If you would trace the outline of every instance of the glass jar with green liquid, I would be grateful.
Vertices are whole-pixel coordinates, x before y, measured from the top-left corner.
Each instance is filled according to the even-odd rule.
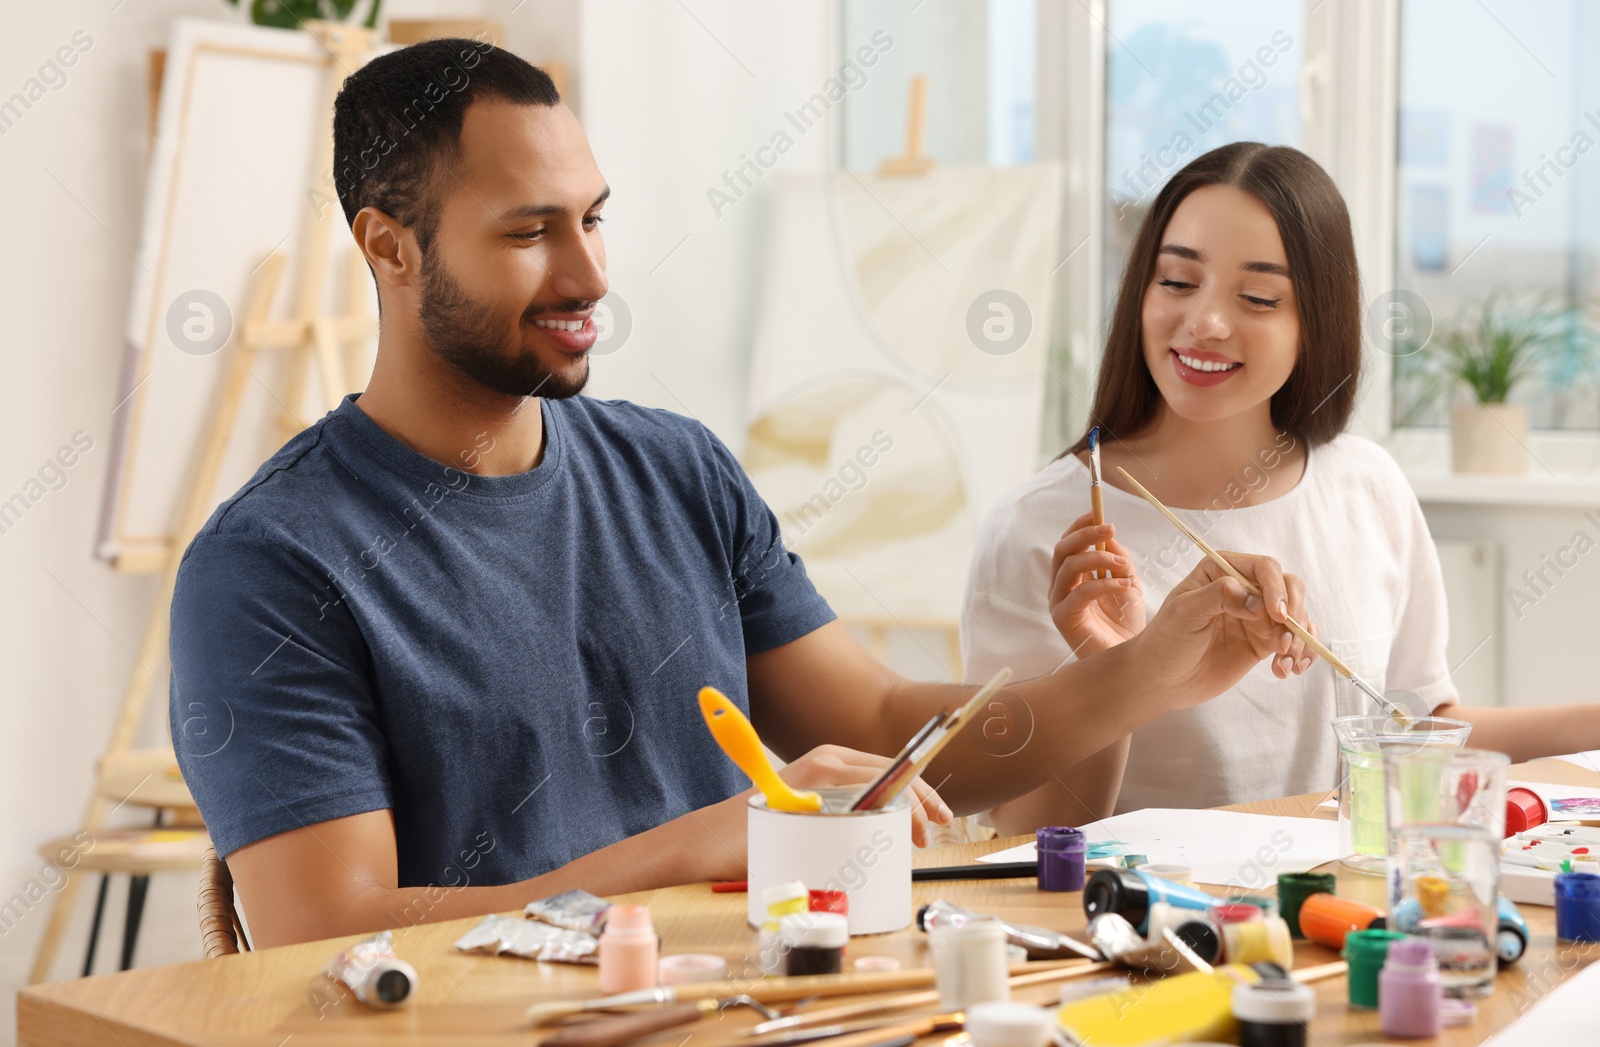
[[[1385,813],[1386,788],[1384,754],[1405,755],[1430,747],[1461,749],[1472,727],[1464,721],[1439,717],[1347,716],[1332,721],[1340,753],[1338,825],[1341,862],[1355,871],[1384,875],[1389,844]]]

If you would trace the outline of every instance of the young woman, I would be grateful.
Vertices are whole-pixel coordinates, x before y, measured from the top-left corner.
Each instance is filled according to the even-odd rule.
[[[1446,660],[1446,602],[1437,554],[1417,500],[1399,468],[1378,444],[1343,432],[1358,396],[1361,347],[1359,278],[1348,214],[1334,183],[1312,159],[1292,148],[1238,142],[1205,154],[1177,173],[1157,196],[1132,245],[1109,332],[1091,415],[1102,439],[1105,527],[1092,525],[1087,437],[997,504],[984,521],[961,622],[963,653],[970,677],[981,680],[1006,663],[1025,679],[1133,636],[1202,554],[1119,476],[1124,468],[1217,549],[1254,549],[1270,554],[1305,580],[1314,632],[1357,673],[1414,714],[1436,713],[1473,722],[1470,745],[1507,751],[1515,760],[1600,747],[1600,705],[1478,710],[1459,705]],[[989,813],[1001,833],[1027,832],[1043,824],[1078,824],[1116,811],[1153,807],[1206,807],[1329,789],[1335,785],[1337,751],[1330,720],[1380,709],[1286,634],[1285,653],[1263,662],[1230,691],[1203,706],[1167,714],[1076,766],[1061,768],[1054,783]]]

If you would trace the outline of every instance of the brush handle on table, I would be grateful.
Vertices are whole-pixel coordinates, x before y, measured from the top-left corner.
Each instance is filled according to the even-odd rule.
[[[716,1011],[718,1005],[713,998],[696,1002],[680,1003],[622,1016],[602,1017],[567,1026],[543,1038],[539,1047],[621,1047],[659,1031],[694,1022]]]

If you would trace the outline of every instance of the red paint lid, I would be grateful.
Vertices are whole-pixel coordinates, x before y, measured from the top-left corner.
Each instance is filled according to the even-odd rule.
[[[1544,823],[1548,820],[1548,810],[1542,798],[1532,790],[1522,787],[1513,787],[1507,791],[1506,823],[1505,828],[1507,836],[1528,830]]]
[[[1209,911],[1211,917],[1217,922],[1221,924],[1239,923],[1262,919],[1263,915],[1261,909],[1253,905],[1239,903],[1214,905]]]
[[[848,915],[848,899],[847,892],[840,890],[809,890],[809,908],[811,912],[827,912]]]

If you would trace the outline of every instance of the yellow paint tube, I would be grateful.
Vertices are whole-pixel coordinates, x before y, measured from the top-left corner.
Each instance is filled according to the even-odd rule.
[[[1238,984],[1258,984],[1261,974],[1247,965],[1227,964],[1207,973],[1192,973],[1170,976],[1142,985],[1064,1004],[1058,1011],[1058,1023],[1076,1042],[1101,1047],[1135,1047],[1155,1043],[1175,1043],[1197,1040],[1232,1040],[1238,1028],[1231,1011],[1232,990]]]

